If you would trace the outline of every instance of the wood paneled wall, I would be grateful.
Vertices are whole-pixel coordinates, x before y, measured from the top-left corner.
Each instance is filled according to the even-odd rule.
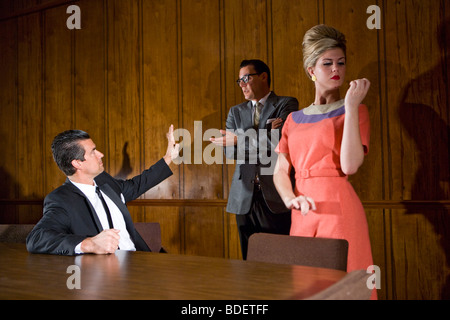
[[[137,174],[163,156],[166,146],[165,134],[170,124],[189,130],[192,136],[192,149],[209,145],[202,138],[202,133],[211,128],[222,128],[230,107],[243,101],[242,93],[235,83],[240,61],[245,58],[257,58],[267,61],[273,73],[273,89],[278,94],[298,97],[301,107],[309,105],[314,95],[313,86],[302,70],[301,41],[306,30],[318,23],[330,24],[346,34],[348,42],[347,80],[363,77],[370,79],[372,86],[365,103],[369,106],[372,126],[370,152],[363,167],[351,180],[365,206],[369,222],[375,263],[381,267],[382,288],[378,296],[383,299],[437,299],[450,297],[449,265],[450,261],[449,77],[450,3],[446,0],[165,0],[81,0],[77,1],[33,0],[0,0],[0,148],[3,154],[0,160],[0,223],[35,223],[42,216],[42,198],[66,179],[53,162],[50,149],[51,140],[58,132],[71,128],[83,129],[90,133],[99,148],[105,155],[106,168],[113,175],[125,178]],[[240,253],[234,216],[224,211],[234,165],[202,164],[172,166],[174,175],[130,205],[135,221],[157,221],[161,223],[164,246],[171,252],[237,258]],[[381,30],[369,30],[366,26],[368,7],[374,3],[381,8]],[[67,30],[68,4],[77,4],[81,10],[81,30]],[[194,121],[201,121],[201,128],[194,129]]]

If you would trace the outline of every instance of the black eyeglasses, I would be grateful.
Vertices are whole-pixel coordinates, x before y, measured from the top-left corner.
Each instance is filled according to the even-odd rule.
[[[245,75],[241,78],[237,80],[236,81],[237,85],[240,86],[242,81],[245,85],[246,84],[248,83],[250,79],[249,77],[255,75],[259,75],[262,73],[252,73],[254,74],[249,74]]]

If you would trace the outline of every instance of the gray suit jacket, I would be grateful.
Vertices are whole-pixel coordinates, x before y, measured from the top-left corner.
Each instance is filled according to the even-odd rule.
[[[281,97],[272,92],[269,96],[262,110],[258,131],[253,129],[253,120],[252,105],[251,101],[245,102],[230,109],[226,123],[226,129],[231,131],[238,135],[238,145],[234,147],[225,147],[225,153],[227,158],[237,160],[228,199],[227,212],[238,214],[248,214],[252,203],[255,176],[258,174],[263,195],[266,203],[273,213],[282,213],[288,211],[275,188],[273,181],[273,170],[277,159],[277,155],[274,151],[281,137],[281,133],[282,127],[271,131],[271,126],[270,119],[281,118],[285,120],[290,113],[298,110],[298,102],[296,98],[290,97]]]

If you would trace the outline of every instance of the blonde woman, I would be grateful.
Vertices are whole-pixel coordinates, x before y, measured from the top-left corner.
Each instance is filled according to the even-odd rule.
[[[369,120],[367,107],[361,104],[369,89],[371,83],[366,79],[353,80],[343,100],[340,94],[340,88],[344,82],[346,70],[346,43],[345,36],[334,28],[324,25],[318,25],[309,30],[305,35],[303,44],[304,68],[308,76],[315,83],[315,101],[308,107],[290,114],[285,123],[277,150],[279,154],[274,176],[275,185],[286,207],[292,210],[292,222],[290,235],[346,239],[349,243],[348,270],[364,269],[373,264],[366,216],[360,200],[346,177],[356,173],[369,149]],[[296,183],[294,191],[289,178],[289,173],[293,166],[296,173]]]

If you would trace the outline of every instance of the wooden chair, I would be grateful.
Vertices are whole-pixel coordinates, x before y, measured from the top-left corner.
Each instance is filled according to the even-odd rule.
[[[0,224],[0,242],[7,243],[26,243],[26,238],[31,231],[35,225],[33,224]]]
[[[339,281],[326,289],[304,300],[369,300],[371,297],[373,289],[369,289],[367,285],[367,280],[371,275],[365,270],[356,270],[349,273],[343,278]]]
[[[347,240],[341,239],[314,238],[262,233],[255,233],[249,237],[247,260],[252,261],[269,262],[283,264],[290,264],[328,268],[346,271],[347,266],[348,244]]]
[[[148,246],[152,252],[159,252],[164,253],[166,252],[162,246],[161,235],[161,231],[160,224],[155,222],[143,223],[145,222],[138,222],[134,224],[136,229]]]

